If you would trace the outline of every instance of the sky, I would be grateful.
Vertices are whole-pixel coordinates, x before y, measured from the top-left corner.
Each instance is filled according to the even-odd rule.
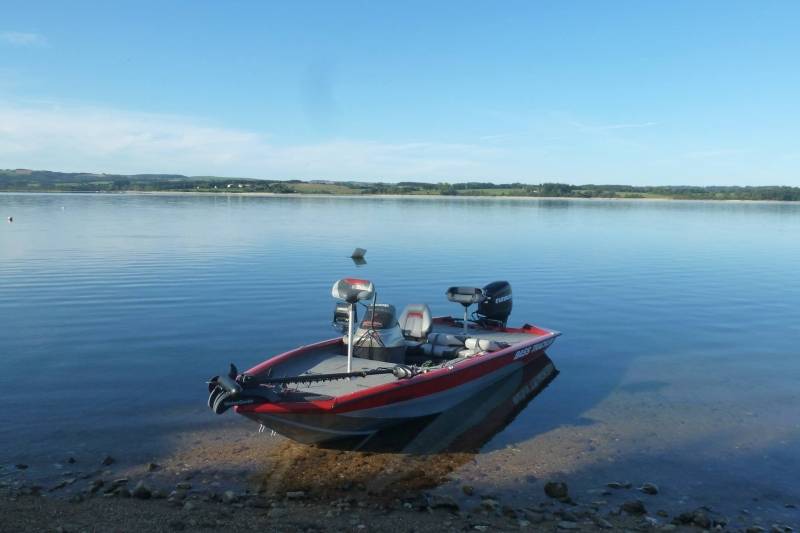
[[[188,1],[52,2],[3,0],[0,4],[0,167],[116,173],[172,173],[282,179],[546,182],[652,185],[800,185],[800,1],[512,1],[296,2]]]

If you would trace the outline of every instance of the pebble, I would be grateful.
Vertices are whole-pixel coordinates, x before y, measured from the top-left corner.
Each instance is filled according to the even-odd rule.
[[[300,500],[306,498],[306,493],[303,491],[288,491],[290,492],[286,492],[286,498],[289,500]]]
[[[112,456],[108,455],[106,455],[100,463],[104,466],[109,466],[115,462],[115,460]]]
[[[568,521],[560,521],[557,525],[558,529],[570,530],[574,530],[578,529],[578,525],[576,522]]]
[[[601,517],[594,517],[593,520],[596,526],[597,525],[599,528],[604,529],[613,529],[614,527],[609,521]]]
[[[91,494],[94,494],[98,492],[100,488],[104,485],[104,481],[100,479],[96,479],[91,482],[88,488],[88,492]]]
[[[460,508],[459,504],[452,497],[444,495],[432,495],[428,497],[428,506],[433,509],[445,509],[454,512],[458,512]]]
[[[138,499],[150,499],[152,495],[152,492],[148,486],[143,481],[139,481],[134,488],[132,492],[132,496]]]
[[[175,490],[171,492],[170,492],[168,496],[169,501],[177,502],[181,501],[185,499],[187,495],[186,491],[182,490]]]
[[[180,482],[176,484],[176,490],[180,490],[187,491],[192,489],[192,484],[184,481],[185,482]]]
[[[67,482],[65,481],[63,481],[55,485],[49,489],[49,492],[52,492],[58,490],[67,486]]]
[[[696,525],[705,529],[710,528],[712,524],[711,520],[706,513],[701,510],[699,510],[694,513],[692,522]]]
[[[633,485],[629,482],[622,483],[616,482],[611,482],[606,484],[607,487],[613,489],[630,489]]]
[[[758,526],[751,526],[746,529],[746,533],[762,533],[766,531],[764,527]]]
[[[16,464],[15,467],[16,469],[23,470],[27,469],[29,466],[26,464],[19,463],[21,464]]]
[[[188,501],[184,503],[183,508],[184,511],[189,511],[189,512],[193,511],[197,508],[196,504],[190,501]]]
[[[156,470],[160,469],[160,465],[150,462],[152,463],[148,463],[147,467],[147,471],[150,472],[156,471]]]
[[[575,514],[568,510],[560,510],[554,512],[555,515],[560,517],[562,520],[572,522],[577,522],[578,518]]]
[[[470,485],[463,485],[462,487],[462,491],[465,495],[470,496],[474,495],[475,491],[474,487]]]
[[[237,500],[237,496],[235,492],[231,490],[228,490],[223,493],[222,499],[224,503],[229,503],[227,504],[233,503]]]
[[[655,495],[659,493],[659,489],[658,486],[652,483],[644,483],[639,489],[640,492],[650,495]]]
[[[549,481],[545,484],[544,489],[545,494],[550,498],[561,499],[569,497],[568,491],[568,487],[566,483],[562,482]]]
[[[638,515],[642,515],[647,513],[646,509],[643,503],[639,500],[632,500],[623,503],[620,508],[623,512],[624,511],[629,514]]]
[[[654,527],[658,526],[659,523],[657,519],[653,517],[649,516],[645,516],[643,519],[643,524],[650,527]]]
[[[488,511],[493,511],[497,510],[499,506],[499,502],[492,498],[483,498],[481,501],[481,507]]]

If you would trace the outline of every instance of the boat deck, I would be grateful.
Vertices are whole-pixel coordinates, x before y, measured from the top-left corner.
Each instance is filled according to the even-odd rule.
[[[329,397],[335,397],[395,381],[397,378],[390,374],[374,375],[363,378],[344,379],[333,381],[297,385],[298,391]],[[347,355],[341,355],[341,347],[337,346],[328,349],[325,358],[302,373],[308,375],[314,375],[347,372]],[[395,364],[386,362],[354,357],[352,363],[352,371],[367,370],[378,368],[391,368]]]
[[[270,376],[275,377],[299,375],[315,375],[347,372],[347,358],[343,343],[319,348],[305,353],[302,357],[294,358],[276,366]],[[294,385],[290,388],[306,400],[327,399],[396,381],[392,374],[386,374],[367,377]],[[476,327],[469,327],[469,337],[513,344],[530,340],[534,333],[507,332],[481,329]],[[354,371],[393,367],[393,363],[368,359],[354,356],[352,367]],[[432,332],[459,335],[463,335],[463,328],[455,324],[434,321]],[[449,360],[451,364],[465,359],[463,356]]]

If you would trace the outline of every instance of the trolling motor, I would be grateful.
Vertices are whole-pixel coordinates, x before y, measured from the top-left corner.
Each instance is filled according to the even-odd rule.
[[[250,375],[246,373],[239,373],[235,365],[231,364],[228,374],[215,376],[208,381],[208,388],[209,392],[208,403],[209,408],[217,414],[222,414],[233,406],[273,402],[280,400],[280,386],[296,384],[308,384],[354,378],[363,378],[374,375],[392,374],[398,379],[407,379],[415,376],[421,371],[417,368],[404,365],[351,372],[292,376],[284,377],[263,377]]]

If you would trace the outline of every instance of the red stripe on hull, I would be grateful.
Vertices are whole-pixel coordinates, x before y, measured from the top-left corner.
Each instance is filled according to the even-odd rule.
[[[278,414],[295,413],[326,413],[337,414],[379,407],[426,396],[457,387],[498,370],[516,361],[526,363],[540,356],[545,348],[555,340],[557,333],[526,325],[522,328],[508,328],[504,331],[535,334],[530,341],[516,344],[494,353],[477,356],[452,366],[430,371],[407,380],[400,380],[338,397],[333,399],[305,402],[266,403],[254,405],[237,406],[235,411],[242,414],[251,413]],[[309,350],[333,345],[342,342],[339,337],[286,352],[260,364],[248,371],[248,374],[258,374],[266,371],[270,367],[280,362]]]

